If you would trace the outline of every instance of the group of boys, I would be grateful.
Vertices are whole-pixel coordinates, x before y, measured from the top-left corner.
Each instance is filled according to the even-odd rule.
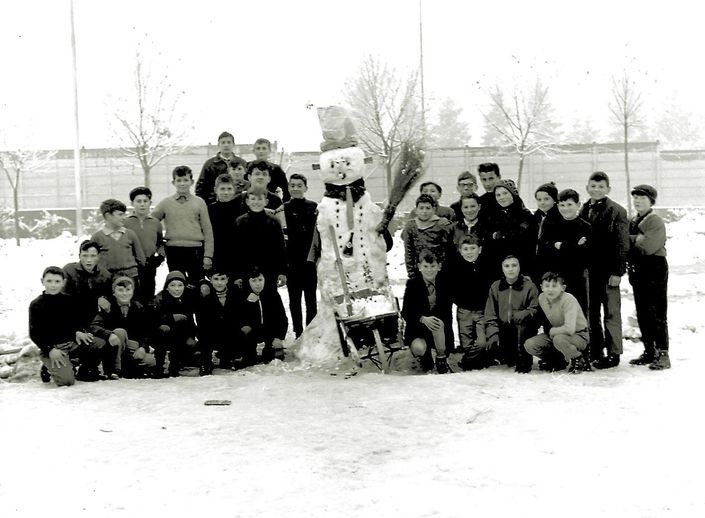
[[[214,352],[221,368],[236,368],[283,357],[288,321],[277,287],[287,286],[294,334],[298,337],[303,331],[302,294],[306,305],[306,325],[316,314],[316,268],[308,258],[316,226],[317,204],[305,198],[307,179],[296,172],[287,179],[283,169],[267,160],[272,144],[261,138],[254,145],[255,160],[248,163],[234,154],[234,137],[225,131],[218,138],[219,153],[204,164],[193,195],[194,178],[189,166],[178,166],[171,173],[175,194],[160,201],[151,213],[152,193],[146,186],[131,190],[132,214],[120,200],[108,199],[99,206],[105,226],[80,245],[78,262],[44,269],[44,292],[29,305],[30,338],[41,348],[42,379],[63,385],[108,378],[177,376],[184,363],[197,362],[200,375],[212,374]],[[461,368],[469,370],[504,364],[529,373],[536,355],[541,370],[579,372],[618,366],[622,350],[619,283],[628,266],[645,352],[630,363],[657,369],[670,368],[666,311],[667,267],[664,223],[652,209],[658,193],[649,185],[637,185],[631,192],[637,216],[629,223],[625,209],[609,198],[609,178],[603,171],[591,174],[586,188],[590,198],[581,208],[579,194],[571,188],[559,192],[553,183],[541,185],[535,193],[538,209],[533,214],[527,210],[512,181],[502,179],[497,163],[483,163],[477,169],[485,194],[477,196],[477,177],[467,170],[458,176],[460,199],[449,207],[440,207],[441,185],[425,181],[402,233],[408,277],[402,311],[405,324],[405,342],[424,370],[449,371],[448,354],[462,351]],[[169,271],[162,290],[155,296],[156,270],[166,258]],[[451,320],[455,304],[460,347],[456,349]]]
[[[288,180],[282,168],[268,161],[271,143],[259,138],[254,145],[255,160],[248,163],[234,154],[234,137],[225,131],[218,138],[219,154],[206,161],[196,184],[196,196],[190,192],[195,180],[189,166],[178,166],[171,173],[175,194],[160,201],[151,213],[152,193],[148,187],[137,187],[128,194],[134,210],[128,216],[126,204],[110,198],[99,205],[105,225],[79,246],[79,262],[45,268],[42,277],[44,292],[29,305],[29,333],[41,352],[43,382],[53,380],[58,385],[72,385],[76,379],[87,381],[106,379],[177,376],[185,364],[198,365],[201,376],[213,373],[215,352],[219,368],[237,368],[284,357],[284,341],[289,323],[278,288],[287,284],[294,333],[298,336],[303,331],[302,294],[306,305],[306,324],[316,315],[316,267],[307,261],[315,228],[317,204],[306,199],[307,177],[293,173]],[[162,290],[155,295],[156,270],[165,259],[169,270]]]
[[[639,185],[630,190],[637,215],[629,222],[624,208],[609,198],[610,180],[605,172],[593,172],[586,185],[589,200],[581,206],[578,192],[570,188],[559,192],[554,183],[543,184],[534,192],[538,208],[533,215],[524,205],[512,180],[502,180],[497,163],[482,163],[477,169],[485,194],[477,196],[477,178],[468,170],[458,176],[460,199],[449,207],[438,206],[442,188],[434,182],[421,183],[419,197],[402,234],[408,278],[402,312],[406,324],[405,341],[423,369],[449,373],[448,354],[455,352],[451,311],[455,304],[462,370],[473,370],[503,364],[523,373],[531,371],[534,357],[539,358],[538,367],[546,372],[567,369],[572,373],[617,367],[623,351],[620,288],[621,277],[628,271],[645,353],[629,362],[633,365],[648,365],[653,371],[670,368],[667,317],[667,286],[666,235],[664,221],[652,210],[658,193],[651,185]]]

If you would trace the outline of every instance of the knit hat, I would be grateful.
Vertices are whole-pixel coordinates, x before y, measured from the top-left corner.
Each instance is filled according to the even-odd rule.
[[[514,181],[510,179],[503,179],[498,182],[495,186],[493,191],[496,191],[497,188],[500,187],[506,188],[512,195],[515,198],[519,198],[518,190]]]
[[[186,282],[186,278],[184,274],[177,270],[169,272],[165,280],[164,287],[166,289],[172,281],[177,281],[175,280],[181,281],[185,286]]]
[[[544,192],[550,196],[555,202],[557,202],[558,194],[557,188],[554,182],[550,182],[541,185],[536,189],[535,194],[539,192]]]
[[[114,291],[116,286],[128,284],[134,289],[135,286],[132,278],[125,276],[118,276],[113,280],[112,285],[112,290]]]
[[[648,197],[653,205],[656,201],[657,195],[657,191],[654,187],[647,184],[642,184],[634,187],[631,191],[631,195],[643,195]]]

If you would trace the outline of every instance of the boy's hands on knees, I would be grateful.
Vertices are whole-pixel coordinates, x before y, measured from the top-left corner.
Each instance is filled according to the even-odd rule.
[[[430,331],[438,331],[442,328],[443,324],[439,318],[432,316],[423,316],[420,318],[420,322],[427,327]]]
[[[111,308],[111,305],[107,298],[103,296],[100,296],[97,301],[99,309],[105,312],[109,312]]]
[[[620,285],[621,281],[621,276],[615,275],[610,275],[608,282],[608,286],[613,287],[617,287]]]
[[[64,351],[54,348],[49,353],[49,360],[50,358],[52,368],[60,368],[64,367],[68,365],[68,355]]]
[[[160,325],[159,327],[159,331],[162,333],[169,333],[171,330],[170,326],[166,325]]]
[[[77,331],[75,335],[76,342],[81,345],[88,345],[93,343],[93,335],[90,333],[86,333],[81,331]]]
[[[109,336],[108,341],[110,345],[115,346],[119,346],[120,344],[120,339],[116,334],[112,333]]]

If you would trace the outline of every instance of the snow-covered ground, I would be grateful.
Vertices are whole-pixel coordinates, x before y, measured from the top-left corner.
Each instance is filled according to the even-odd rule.
[[[53,509],[54,516],[164,516],[216,512],[221,516],[441,517],[492,516],[617,516],[621,517],[702,516],[705,511],[701,470],[705,462],[705,433],[700,400],[705,388],[703,380],[705,322],[701,315],[705,294],[705,227],[695,213],[669,225],[670,297],[669,312],[673,369],[659,373],[622,364],[616,369],[579,375],[532,373],[520,376],[505,368],[446,375],[383,375],[368,369],[348,378],[345,364],[337,371],[306,369],[293,361],[201,378],[80,383],[70,388],[57,388],[16,372],[14,382],[0,381],[0,515],[37,516]],[[27,303],[42,290],[38,279],[47,264],[63,265],[76,255],[76,239],[64,236],[51,241],[26,241],[19,250],[9,241],[0,244],[0,350],[27,345]],[[626,335],[634,334],[632,293],[625,278],[622,285]],[[397,247],[390,256],[390,270],[396,289],[401,288],[403,255]],[[642,345],[626,340],[624,359],[638,355]],[[231,399],[232,406],[203,406],[207,399]],[[37,363],[21,364],[29,374]]]

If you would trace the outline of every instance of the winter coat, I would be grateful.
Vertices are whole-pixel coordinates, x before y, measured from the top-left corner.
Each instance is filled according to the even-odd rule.
[[[96,265],[92,273],[85,270],[79,261],[65,265],[63,269],[66,275],[66,282],[62,291],[73,298],[76,312],[82,327],[87,328],[92,321],[98,310],[97,301],[101,296],[108,298],[112,295],[111,283],[113,275],[100,265]]]
[[[207,296],[201,295],[197,303],[196,314],[198,325],[198,335],[200,340],[208,341],[212,341],[232,334],[239,326],[240,315],[239,314],[242,296],[242,291],[233,286],[229,286],[227,290],[224,303],[221,302],[213,287],[205,280],[201,285],[205,284],[210,290]]]
[[[504,278],[492,283],[489,292],[484,311],[484,315],[486,326],[486,334],[488,342],[499,335],[500,326],[506,324],[525,325],[537,316],[538,308],[538,292],[536,287],[528,276],[521,276],[514,284],[510,285]]]
[[[42,355],[47,356],[55,345],[75,341],[75,332],[82,330],[80,320],[73,297],[63,293],[55,295],[49,295],[42,293],[29,304],[29,337],[41,350]]]
[[[247,298],[252,292],[250,289],[243,290],[238,312],[239,316],[238,323],[239,327],[249,326],[254,330],[255,334],[269,344],[274,338],[284,339],[288,329],[288,321],[282,300],[277,290],[263,290],[259,295],[257,301],[253,302],[248,301]]]
[[[662,218],[651,210],[642,216],[637,214],[630,222],[629,227],[629,237],[630,241],[629,262],[637,264],[640,259],[646,256],[666,256],[666,229]]]
[[[611,275],[622,276],[626,270],[626,260],[629,248],[629,225],[625,209],[620,205],[607,197],[595,202],[590,201],[582,205],[580,216],[591,224],[592,232],[592,245],[588,264],[591,274],[591,279],[600,277],[605,278]]]
[[[188,335],[191,337],[196,337],[196,328],[194,320],[197,302],[195,294],[186,287],[180,298],[176,298],[169,293],[167,287],[169,283],[172,279],[177,278],[185,283],[184,275],[177,271],[172,271],[167,275],[163,290],[158,293],[153,300],[151,307],[152,323],[155,333],[160,326],[164,325],[168,326],[172,329],[178,325],[181,329],[185,329]],[[186,321],[178,321],[173,317],[178,314],[186,316]]]
[[[317,203],[306,199],[292,199],[283,204],[287,230],[287,242],[286,240],[287,251],[290,267],[296,271],[301,269],[306,264],[316,228],[317,213]]]
[[[288,181],[285,173],[280,165],[267,161],[270,167],[270,181],[267,188],[271,193],[275,193],[278,187],[282,192],[282,198],[284,202],[288,201],[290,198],[288,187]],[[248,162],[248,167],[251,163],[253,162]]]
[[[201,198],[207,203],[215,202],[216,198],[214,191],[215,181],[219,175],[228,173],[228,168],[229,164],[240,162],[244,163],[244,160],[234,155],[230,160],[227,160],[219,154],[206,160],[202,167],[200,175],[196,183],[195,190],[195,194]]]
[[[101,309],[95,316],[90,326],[90,330],[94,335],[107,340],[111,333],[116,329],[121,328],[126,330],[129,339],[137,342],[141,344],[144,344],[151,332],[149,315],[147,311],[138,301],[131,300],[126,317],[115,299],[112,297],[110,301],[111,305],[110,310],[106,312]]]
[[[239,203],[234,199],[227,202],[223,202],[215,201],[208,206],[209,216],[213,230],[214,246],[213,264],[216,270],[231,273],[234,267],[236,249],[235,244],[235,222],[239,215]]]
[[[475,223],[470,228],[464,218],[462,218],[453,223],[453,240],[454,248],[458,251],[461,241],[466,237],[472,236],[478,239],[481,247],[491,237],[488,233],[488,224],[478,217]]]
[[[584,272],[587,267],[591,251],[592,230],[590,224],[579,216],[572,220],[566,220],[562,218],[554,219],[545,222],[541,239],[538,244],[539,252],[537,258],[537,262],[540,269],[540,274],[550,271],[561,274],[566,281],[582,277]],[[562,243],[560,249],[556,249],[555,244],[558,242]],[[586,238],[584,244],[579,244],[582,238]]]
[[[447,348],[452,348],[454,341],[452,326],[452,292],[448,276],[440,272],[435,278],[436,300],[435,307],[432,311],[428,298],[428,290],[426,282],[421,275],[408,279],[405,290],[401,315],[406,323],[404,342],[408,344],[416,338],[429,336],[430,332],[426,326],[419,321],[422,316],[435,316],[444,322]]]
[[[439,264],[444,264],[446,258],[451,255],[453,246],[452,235],[453,230],[452,225],[446,218],[435,216],[432,220],[426,223],[428,226],[421,228],[419,226],[419,221],[415,218],[408,221],[402,233],[402,238],[405,244],[405,258],[407,273],[410,278],[417,275],[417,264],[421,255],[425,251],[433,252]]]
[[[242,279],[246,282],[247,275],[252,268],[256,266],[260,268],[265,277],[274,277],[287,273],[288,267],[286,248],[283,232],[280,224],[277,219],[267,214],[263,211],[256,213],[250,211],[236,219],[235,236],[235,244],[238,250],[235,263],[235,279]]]
[[[450,262],[449,269],[449,277],[451,281],[452,298],[452,302],[460,308],[472,311],[483,311],[487,300],[489,287],[491,282],[489,275],[489,266],[484,258],[484,254],[480,254],[477,260],[473,262],[469,262],[456,253]]]
[[[487,220],[489,239],[482,251],[493,258],[497,274],[501,273],[501,262],[503,258],[510,254],[518,257],[524,270],[528,272],[535,253],[533,248],[535,241],[531,232],[532,220],[532,214],[524,206],[520,198],[514,195],[514,202],[506,208],[496,208],[493,219]]]

